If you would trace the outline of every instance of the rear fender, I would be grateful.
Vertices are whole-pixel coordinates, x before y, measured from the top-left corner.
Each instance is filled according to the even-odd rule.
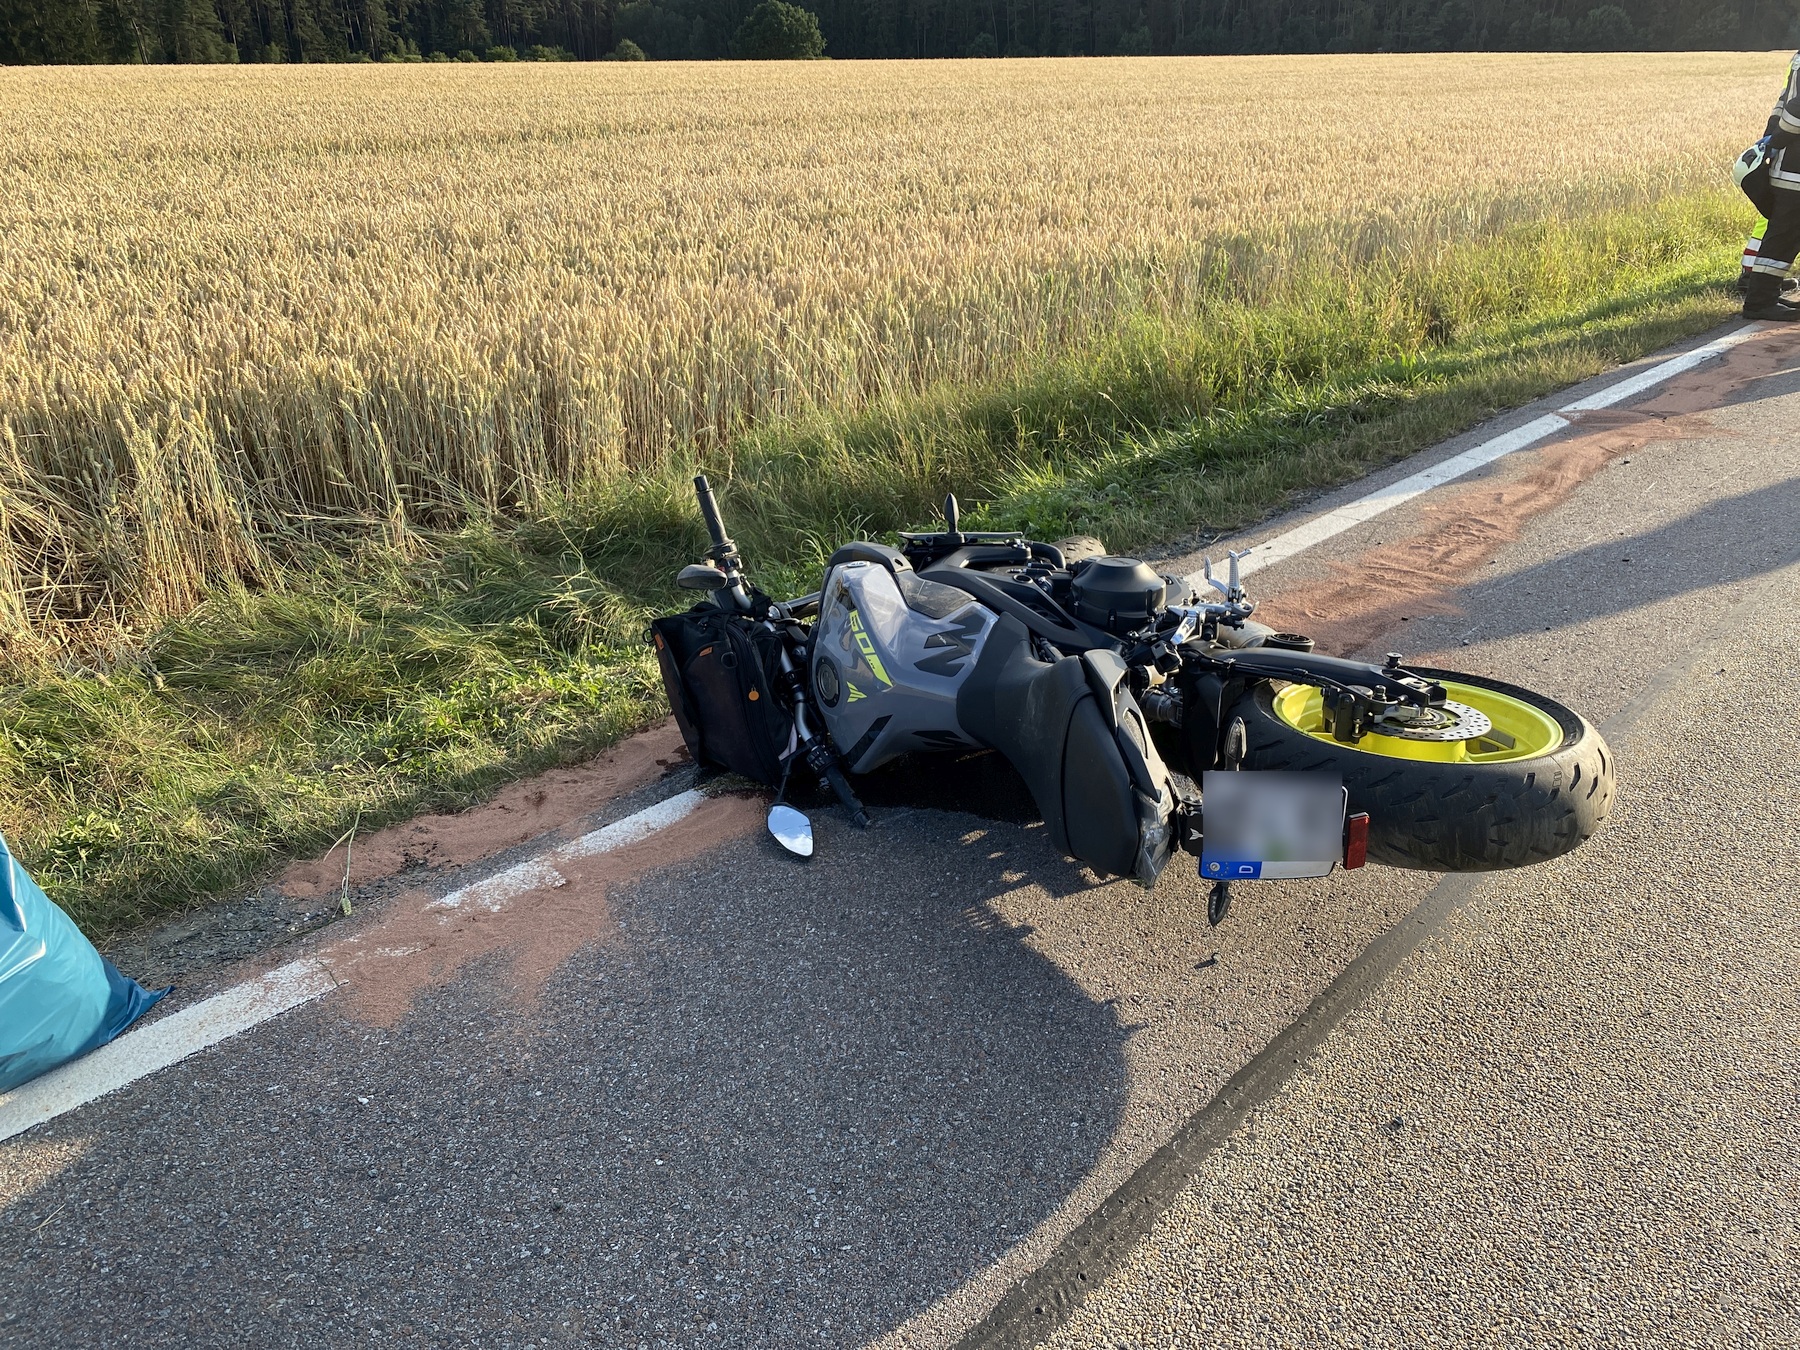
[[[1226,731],[1225,710],[1233,706],[1254,681],[1226,677],[1215,672],[1188,671],[1181,678],[1183,716],[1180,728],[1163,728],[1163,745],[1176,747],[1170,752],[1177,768],[1197,782],[1201,774],[1219,766]]]

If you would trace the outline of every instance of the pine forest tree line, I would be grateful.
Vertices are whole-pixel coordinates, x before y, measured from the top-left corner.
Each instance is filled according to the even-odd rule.
[[[1800,0],[1479,0],[808,0],[822,27],[828,57],[849,58],[1489,50],[1766,49],[1800,44]],[[534,57],[596,59],[638,47],[652,59],[712,59],[732,56],[735,37],[756,0],[0,0],[0,63],[324,61]]]

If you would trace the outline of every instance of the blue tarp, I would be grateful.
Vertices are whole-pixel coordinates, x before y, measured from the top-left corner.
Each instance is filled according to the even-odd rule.
[[[113,1040],[168,991],[152,992],[118,972],[29,877],[0,836],[0,1093],[7,1090]]]

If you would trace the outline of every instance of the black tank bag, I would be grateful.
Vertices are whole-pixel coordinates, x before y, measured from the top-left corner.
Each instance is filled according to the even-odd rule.
[[[779,637],[752,621],[705,602],[685,613],[653,620],[650,630],[671,708],[691,755],[700,764],[733,772],[770,786],[778,786],[793,739],[793,717],[773,692],[779,668]]]

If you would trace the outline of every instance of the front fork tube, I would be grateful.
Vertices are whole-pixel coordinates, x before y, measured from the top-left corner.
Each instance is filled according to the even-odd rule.
[[[811,709],[805,693],[805,682],[784,639],[780,651],[780,663],[783,679],[792,703],[799,754],[803,754],[808,768],[828,784],[857,828],[867,828],[872,822],[871,816],[850,787],[827,736],[813,729]],[[771,622],[770,629],[779,632]]]

